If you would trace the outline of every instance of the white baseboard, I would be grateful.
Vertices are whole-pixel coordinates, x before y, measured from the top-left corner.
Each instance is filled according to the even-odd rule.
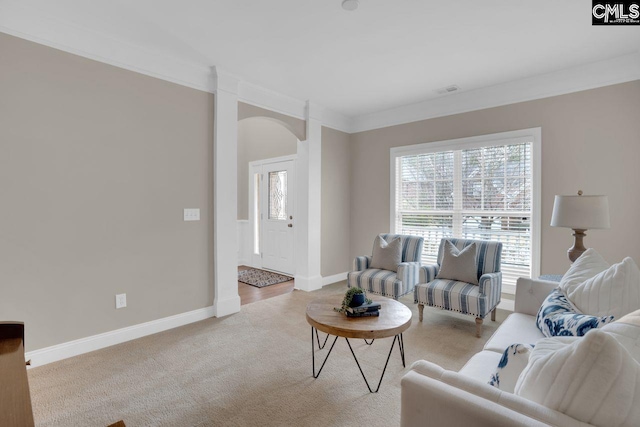
[[[313,291],[321,289],[323,285],[322,282],[322,278],[320,275],[309,277],[297,275],[296,274],[294,283],[295,283],[294,287],[299,290],[306,291]]]
[[[323,287],[331,284],[346,280],[348,272],[345,272],[341,273],[329,276],[326,276],[322,278],[322,285]]]
[[[153,334],[188,324],[209,318],[214,316],[214,310],[212,306],[159,319],[104,333],[32,351],[26,353],[25,358],[31,361],[31,367],[43,365],[100,349]]]
[[[235,294],[230,297],[222,299],[214,298],[213,311],[213,316],[218,317],[222,317],[239,312],[241,307],[241,301],[239,296],[236,290]]]

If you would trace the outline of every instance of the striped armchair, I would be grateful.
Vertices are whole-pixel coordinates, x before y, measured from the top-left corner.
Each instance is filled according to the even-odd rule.
[[[476,334],[480,338],[483,320],[487,314],[491,313],[491,319],[495,322],[495,310],[501,299],[502,276],[501,267],[501,260],[502,242],[450,238],[441,240],[437,259],[438,265],[425,265],[420,267],[420,278],[419,283],[414,290],[414,301],[419,304],[419,320],[423,321],[423,310],[425,305],[458,312],[476,317]],[[436,279],[442,261],[444,244],[445,240],[450,240],[458,249],[462,249],[475,241],[477,249],[476,261],[477,267],[478,285],[447,279]]]
[[[349,288],[354,287],[365,289],[367,291],[396,299],[412,291],[417,283],[419,278],[419,270],[424,240],[422,237],[405,235],[385,234],[380,235],[385,241],[389,241],[397,237],[402,237],[402,262],[398,266],[397,272],[386,270],[369,268],[372,256],[359,256],[355,258],[353,267],[354,271],[348,273],[347,282]]]

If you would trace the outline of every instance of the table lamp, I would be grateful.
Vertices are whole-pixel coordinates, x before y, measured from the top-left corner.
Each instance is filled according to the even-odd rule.
[[[564,227],[573,229],[575,238],[574,245],[567,252],[572,263],[586,250],[583,243],[583,239],[585,235],[585,231],[589,229],[605,229],[610,227],[608,197],[603,195],[583,196],[583,192],[579,190],[578,195],[556,195],[555,198],[552,216],[550,225],[554,227]]]

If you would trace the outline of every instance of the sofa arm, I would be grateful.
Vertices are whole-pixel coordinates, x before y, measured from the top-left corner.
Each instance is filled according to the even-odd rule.
[[[397,279],[401,281],[406,292],[412,290],[418,282],[419,276],[420,262],[403,262],[398,265],[397,274]]]
[[[558,282],[539,280],[527,278],[519,278],[516,284],[515,305],[514,312],[536,316],[544,300],[552,291],[558,287]]]
[[[561,413],[518,396],[501,390],[452,371],[447,371],[432,363],[418,360],[401,380],[401,427],[407,427],[432,425],[461,426],[546,426],[550,425],[561,426],[589,426]]]
[[[353,266],[353,271],[362,271],[368,269],[370,265],[372,257],[370,256],[358,256],[354,259]]]
[[[435,279],[438,273],[438,265],[421,265],[419,269],[419,283],[426,283],[430,282]]]

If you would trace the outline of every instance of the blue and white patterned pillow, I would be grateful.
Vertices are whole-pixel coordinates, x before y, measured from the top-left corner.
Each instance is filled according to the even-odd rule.
[[[491,375],[488,384],[501,390],[513,393],[518,379],[521,373],[528,364],[530,353],[534,346],[526,344],[513,344],[505,350],[495,373]]]
[[[589,330],[599,328],[613,321],[614,316],[607,316],[599,317],[582,314],[571,304],[561,290],[557,289],[550,293],[542,304],[537,315],[537,326],[546,337],[559,336],[584,336]]]

